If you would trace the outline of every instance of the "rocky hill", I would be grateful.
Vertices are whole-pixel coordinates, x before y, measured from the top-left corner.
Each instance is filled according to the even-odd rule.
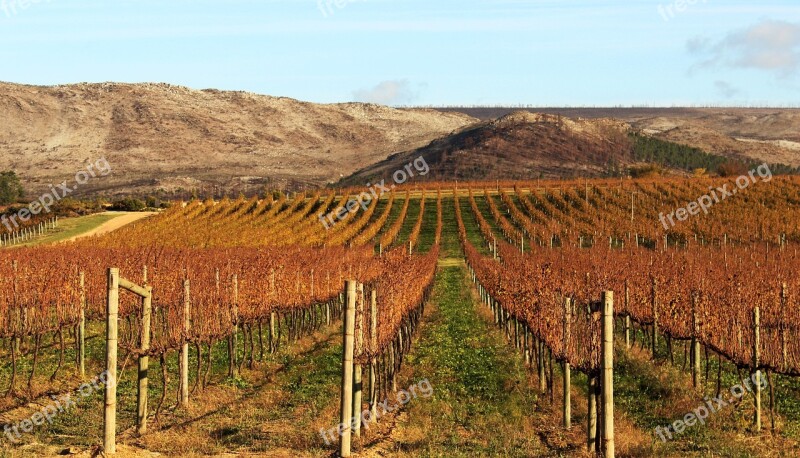
[[[0,83],[0,117],[4,122],[0,135],[0,170],[16,170],[33,196],[64,180],[71,180],[87,164],[105,156],[114,171],[110,176],[92,178],[74,194],[102,192],[112,194],[141,193],[197,189],[200,193],[222,188],[230,193],[261,190],[264,186],[298,188],[323,185],[383,159],[389,154],[413,149],[476,121],[467,115],[422,109],[394,109],[378,105],[351,103],[323,105],[250,93],[192,89],[164,84],[85,84],[45,87]]]
[[[519,111],[493,121],[484,121],[434,141],[424,147],[392,156],[343,180],[341,184],[356,184],[382,178],[390,178],[393,172],[419,157],[424,157],[431,171],[420,179],[426,180],[523,179],[570,177],[577,176],[605,176],[634,163],[631,140],[628,135],[631,126],[612,119],[572,119],[557,115]]]
[[[611,118],[626,122],[634,129],[660,139],[699,148],[709,153],[746,160],[765,161],[772,163],[780,163],[796,167],[800,166],[800,109],[760,108],[645,108],[533,108],[528,111],[552,114],[569,117],[590,119]],[[444,112],[461,112],[482,120],[496,119],[519,109],[517,108],[488,107],[484,108],[454,108],[440,109]]]

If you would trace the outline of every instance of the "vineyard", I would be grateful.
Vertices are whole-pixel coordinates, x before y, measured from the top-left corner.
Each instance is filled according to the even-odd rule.
[[[319,382],[335,399],[312,411],[306,430],[341,423],[333,444],[312,430],[299,456],[360,455],[383,434],[355,420],[366,408],[374,417],[381,402],[396,393],[409,373],[421,374],[416,345],[429,339],[426,331],[444,272],[462,273],[474,287],[476,307],[517,354],[539,402],[551,405],[549,420],[570,445],[559,452],[572,456],[621,456],[685,456],[695,452],[684,442],[665,445],[649,431],[657,419],[672,423],[668,415],[634,414],[625,371],[637,354],[644,370],[673,371],[686,379],[685,397],[702,403],[705,396],[721,396],[734,380],[753,379],[753,391],[736,406],[745,420],[732,429],[759,444],[781,436],[780,453],[795,454],[800,407],[800,278],[800,179],[778,177],[756,184],[667,229],[660,217],[730,183],[724,179],[458,183],[431,183],[422,187],[400,186],[380,199],[358,202],[359,189],[325,190],[273,197],[176,202],[167,210],[109,233],[51,246],[11,247],[0,250],[0,336],[6,363],[0,369],[4,425],[17,425],[29,415],[26,406],[41,404],[104,371],[115,377],[95,401],[79,408],[94,411],[85,444],[107,452],[152,449],[151,438],[205,417],[220,406],[204,406],[215,392],[239,400],[256,384],[270,385],[290,356],[300,358],[307,342],[332,334],[315,351],[332,352]],[[619,434],[632,428],[651,436],[638,443]],[[517,446],[507,456],[540,456]],[[55,228],[54,220],[35,225],[37,232]],[[345,213],[330,225],[323,218],[332,212]],[[19,444],[8,442],[1,448],[22,453]]]

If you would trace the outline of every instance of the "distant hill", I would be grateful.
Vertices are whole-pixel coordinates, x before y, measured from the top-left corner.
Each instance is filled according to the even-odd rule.
[[[189,191],[208,192],[215,188],[229,193],[256,192],[267,186],[296,188],[321,186],[384,158],[390,154],[415,148],[477,121],[467,115],[423,109],[395,109],[377,105],[353,103],[323,105],[250,93],[192,89],[164,84],[82,84],[47,87],[0,83],[0,117],[4,120],[0,133],[0,170],[15,170],[32,196],[49,189],[49,185],[72,179],[87,164],[105,155],[113,170],[112,176],[92,179],[75,194],[104,193],[114,194]]]
[[[621,173],[626,167],[635,163],[628,124],[607,119],[575,120],[556,115],[516,112],[493,121],[485,121],[433,141],[429,145],[410,151],[394,155],[343,180],[339,184],[359,184],[380,178],[389,178],[392,173],[418,157],[424,157],[431,171],[421,179],[428,180],[520,179],[584,176],[606,176]]]
[[[744,155],[728,154],[711,154],[703,149],[667,139],[669,135],[650,135],[622,121],[608,118],[571,118],[558,114],[534,113],[527,111],[516,111],[494,120],[480,122],[438,139],[423,147],[390,156],[385,160],[367,167],[340,181],[337,185],[356,185],[383,179],[390,180],[393,173],[421,156],[431,169],[425,176],[415,176],[414,181],[493,180],[497,179],[524,180],[543,178],[610,177],[646,174],[661,174],[687,176],[699,169],[711,174],[739,174],[758,165],[758,161]],[[798,173],[797,169],[778,162],[772,166],[775,173]]]
[[[761,108],[559,108],[530,108],[525,111],[545,113],[575,118],[593,119],[612,118],[627,123],[634,129],[663,140],[693,146],[711,154],[748,160],[787,164],[793,167],[800,167],[800,109]],[[438,108],[444,112],[460,112],[482,120],[496,119],[521,109],[496,107],[456,108]]]
[[[110,83],[40,86],[0,83],[0,115],[5,123],[0,131],[0,170],[15,170],[31,198],[66,180],[70,182],[89,163],[105,156],[114,172],[109,176],[92,178],[71,195],[141,195],[162,193],[171,196],[254,193],[270,188],[297,190],[339,183],[365,185],[365,178],[395,171],[397,165],[423,154],[432,169],[426,179],[508,179],[545,177],[606,176],[625,173],[628,168],[655,162],[681,174],[695,166],[716,168],[730,158],[744,162],[759,160],[800,166],[800,110],[742,109],[686,109],[551,108],[539,113],[500,108],[400,109],[361,103],[315,104],[287,98],[210,89],[198,90],[164,84],[134,84]]]

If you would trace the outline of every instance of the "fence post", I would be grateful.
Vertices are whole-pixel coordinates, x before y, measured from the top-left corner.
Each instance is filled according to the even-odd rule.
[[[564,351],[563,374],[563,418],[564,429],[571,429],[571,367],[567,358],[570,339],[571,315],[571,298],[566,298],[564,302]]]
[[[591,452],[596,447],[597,429],[597,377],[591,373],[587,375],[588,386],[587,401],[588,405],[587,412],[587,451]]]
[[[81,270],[79,279],[80,281],[80,313],[78,329],[78,349],[79,353],[78,357],[79,369],[81,379],[85,379],[85,309],[86,305],[85,282],[85,274]]]
[[[340,456],[344,458],[351,456],[351,446],[353,394],[353,366],[355,311],[356,307],[356,280],[348,280],[345,285],[346,293],[346,308],[343,317],[343,366],[341,392],[341,412],[339,429],[340,433]]]
[[[229,368],[228,372],[230,377],[235,377],[238,375],[237,356],[237,345],[239,316],[238,307],[238,275],[234,274],[232,278],[232,303],[233,327],[232,334],[229,339]]]
[[[781,287],[781,314],[780,333],[782,352],[782,364],[784,371],[788,369],[788,359],[786,325],[786,319],[785,321],[786,314],[788,294],[787,284],[784,282]]]
[[[117,372],[118,328],[119,288],[119,268],[108,268],[106,340],[106,376],[104,408],[104,451],[107,455],[116,454],[116,404],[117,392],[116,388]]]
[[[396,338],[390,341],[389,350],[389,354],[390,368],[388,376],[388,380],[392,393],[395,393],[397,390],[396,371],[398,356],[396,346]]]
[[[531,365],[530,336],[531,335],[530,330],[527,324],[523,324],[523,337],[524,343],[523,341],[524,351],[524,359],[526,367],[530,367]]]
[[[331,305],[330,301],[326,302],[325,306],[326,320],[326,326],[330,326],[331,324]]]
[[[699,386],[699,381],[701,369],[700,354],[701,350],[698,337],[699,333],[699,323],[697,315],[698,298],[696,292],[692,294],[692,330],[691,349],[692,371],[692,375],[693,387],[696,388]]]
[[[353,403],[353,420],[354,436],[358,438],[361,434],[361,416],[360,416],[362,405],[363,387],[362,376],[363,368],[360,361],[354,364]],[[354,351],[355,357],[361,358],[364,350],[363,332],[364,322],[363,318],[364,308],[364,285],[360,283],[357,286],[356,298],[357,296],[357,306],[355,324],[355,347]]]
[[[370,347],[372,354],[370,362],[370,372],[369,376],[370,392],[370,420],[374,420],[377,415],[377,396],[378,392],[376,388],[377,363],[375,356],[378,350],[377,337],[377,309],[376,290],[373,288],[370,293]]]
[[[270,353],[275,353],[276,349],[275,334],[275,320],[276,316],[274,311],[271,311],[269,321],[269,349]]]
[[[605,291],[603,295],[602,357],[602,365],[601,369],[602,377],[601,386],[602,390],[603,436],[603,454],[604,458],[613,458],[615,453],[614,440],[614,407],[613,384],[614,338],[614,300],[612,291]]]
[[[152,299],[152,287],[147,286],[148,295],[142,298],[141,343],[140,347],[141,353],[138,360],[138,381],[137,404],[137,432],[140,436],[146,434],[147,430],[148,398],[148,381],[149,359],[147,352],[150,348],[151,309]]]
[[[184,318],[182,326],[183,333],[182,344],[180,352],[180,402],[182,407],[188,407],[189,388],[188,375],[189,355],[188,334],[190,330],[190,283],[188,279],[184,279],[184,293],[183,316]]]
[[[537,363],[539,386],[539,390],[543,393],[547,390],[545,370],[545,361],[544,356],[545,350],[545,346],[542,340],[538,336],[536,340],[537,350]]]
[[[652,353],[653,359],[657,359],[658,353],[657,347],[658,343],[659,320],[659,316],[657,296],[657,280],[654,278],[652,281],[652,310],[653,320],[652,331],[653,331],[652,338]]]
[[[625,312],[624,323],[625,341],[626,349],[629,350],[631,349],[631,318],[629,313],[630,297],[630,293],[627,278],[625,281]]]
[[[755,415],[754,422],[756,432],[760,432],[762,427],[761,414],[761,371],[759,370],[760,358],[760,310],[757,305],[753,310],[754,329],[753,368],[755,372],[754,391],[754,398]]]

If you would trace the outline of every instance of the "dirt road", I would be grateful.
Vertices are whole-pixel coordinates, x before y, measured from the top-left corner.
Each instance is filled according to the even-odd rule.
[[[67,240],[70,241],[80,238],[104,234],[113,231],[133,222],[156,214],[158,212],[105,212],[100,214],[113,215],[120,215],[87,232],[79,234]]]

